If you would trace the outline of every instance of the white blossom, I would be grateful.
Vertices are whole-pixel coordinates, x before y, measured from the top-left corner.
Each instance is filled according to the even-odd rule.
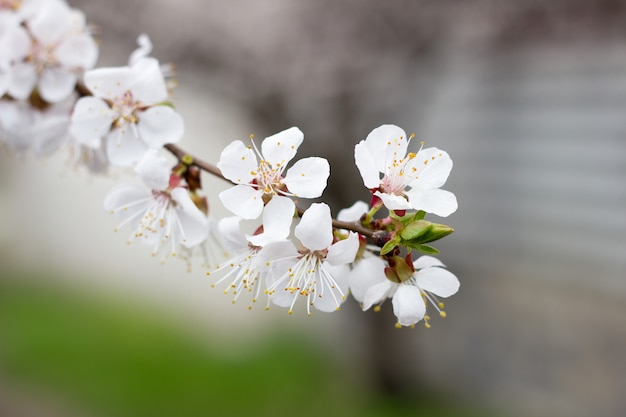
[[[452,161],[446,152],[435,148],[422,148],[416,153],[407,153],[409,139],[401,128],[394,125],[384,125],[375,129],[363,140],[355,146],[355,161],[366,187],[372,190],[373,194],[382,200],[383,204],[390,210],[403,210],[410,209],[421,210],[444,217],[453,213],[458,207],[456,198],[453,193],[440,189],[447,179],[452,168]]]
[[[176,256],[178,247],[182,245],[189,248],[201,244],[206,238],[209,231],[208,217],[194,205],[188,190],[171,181],[170,171],[166,159],[155,150],[149,150],[137,166],[135,170],[148,188],[137,184],[122,184],[115,187],[107,194],[104,204],[105,209],[122,218],[122,223],[117,226],[116,230],[127,224],[131,224],[132,232],[129,242],[138,237],[143,243],[153,246],[153,256],[159,253],[161,245],[170,242],[170,256]]]
[[[328,160],[317,157],[310,157],[299,160],[290,167],[283,177],[283,173],[288,164],[294,157],[305,136],[296,126],[286,130],[266,138],[262,143],[260,152],[255,146],[247,146],[239,140],[233,142],[222,151],[217,166],[225,177],[237,185],[220,193],[219,198],[228,210],[245,219],[255,219],[261,215],[265,202],[272,198],[286,198],[290,196],[306,198],[315,198],[320,196],[325,188],[330,171]]]
[[[143,57],[140,52],[138,59],[132,59],[133,65],[126,67],[100,68],[86,72],[84,76],[86,87],[93,93],[93,97],[83,97],[77,103],[73,114],[70,130],[77,140],[87,146],[98,148],[105,137],[108,158],[113,165],[131,166],[137,163],[148,149],[157,149],[168,143],[178,142],[184,134],[184,123],[182,117],[166,103],[168,93],[163,75],[158,61],[153,58]]]
[[[13,62],[6,71],[7,84],[6,91],[14,98],[21,100],[28,98],[35,87],[41,97],[47,102],[54,103],[66,99],[73,91],[80,75],[95,65],[98,55],[98,47],[86,27],[84,14],[80,11],[71,8],[64,2],[57,0],[50,0],[39,4],[30,10],[24,23],[29,37],[27,44],[22,31],[18,32],[13,31],[13,39],[10,51]]]
[[[384,271],[385,265],[383,261],[378,262],[375,258],[365,259],[360,262],[359,273],[350,276],[350,288],[353,295],[362,305],[363,310],[369,309],[372,305],[381,303],[388,298],[392,299],[393,310],[398,320],[398,326],[411,326],[423,319],[427,320],[425,326],[430,327],[426,313],[428,301],[444,318],[443,304],[436,297],[447,298],[457,292],[460,284],[456,276],[445,269],[443,263],[431,256],[422,256],[414,263],[415,273],[406,282],[396,283],[386,279]]]
[[[29,102],[19,101],[0,100],[0,137],[10,150],[23,151],[33,148],[37,155],[48,155],[54,152],[68,140],[68,128],[70,117],[70,109],[74,99],[70,98],[65,101],[50,105],[41,110],[33,107]]]
[[[348,294],[348,281],[349,265],[354,259],[359,247],[359,239],[357,234],[352,232],[346,238],[333,243],[332,221],[329,207],[324,203],[314,203],[306,210],[294,232],[300,243],[298,248],[290,241],[272,243],[264,247],[260,256],[270,268],[281,270],[275,266],[279,262],[290,262],[290,266],[283,272],[275,273],[276,278],[267,289],[274,304],[289,308],[290,314],[298,298],[306,300],[307,312],[310,316],[312,306],[321,311],[328,312],[338,310]]]

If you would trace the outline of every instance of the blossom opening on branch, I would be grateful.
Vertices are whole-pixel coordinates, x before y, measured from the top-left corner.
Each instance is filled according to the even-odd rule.
[[[166,159],[155,150],[149,150],[137,166],[135,170],[148,188],[135,184],[122,184],[115,187],[107,194],[104,203],[105,209],[123,219],[116,230],[129,223],[133,230],[128,242],[140,237],[144,243],[153,246],[153,255],[157,256],[163,243],[171,242],[170,255],[176,257],[178,245],[182,245],[189,248],[200,244],[206,239],[209,231],[209,223],[206,215],[199,210],[193,202],[186,188],[179,186],[180,179],[174,175],[170,176],[170,171]]]
[[[332,221],[329,207],[324,203],[314,203],[306,210],[294,232],[301,244],[297,249],[291,241],[273,243],[264,247],[260,255],[271,269],[278,262],[291,261],[291,265],[284,272],[275,274],[279,276],[268,286],[268,291],[274,304],[288,308],[291,314],[298,298],[306,299],[307,313],[311,315],[311,305],[320,311],[329,312],[338,310],[348,294],[348,280],[349,264],[353,262],[359,247],[359,239],[357,233],[351,232],[347,238],[333,243]]]
[[[80,74],[94,66],[98,57],[98,47],[86,27],[84,14],[80,11],[71,8],[64,2],[57,0],[50,0],[37,5],[37,9],[28,15],[24,28],[11,32],[10,50],[13,63],[6,73],[8,79],[7,92],[14,98],[22,100],[28,98],[36,86],[40,97],[51,104],[64,100],[72,94]],[[23,17],[20,13],[16,17]]]
[[[428,256],[421,256],[414,264],[415,271],[412,277],[403,283],[396,283],[385,278],[384,263],[372,260],[367,260],[368,266],[360,269],[361,276],[352,276],[350,282],[350,288],[355,299],[362,303],[363,310],[369,309],[372,305],[381,303],[388,298],[392,298],[393,311],[398,320],[398,326],[412,326],[424,318],[426,327],[430,327],[429,317],[426,313],[428,301],[444,318],[443,304],[436,297],[446,298],[456,293],[460,285],[456,276],[444,268],[444,264],[434,257]],[[365,266],[365,259],[360,263]]]
[[[374,196],[378,197],[389,210],[405,210],[410,209],[419,210],[445,217],[455,212],[458,206],[456,198],[453,193],[439,189],[446,181],[452,168],[452,161],[446,152],[435,148],[422,148],[416,153],[407,153],[409,139],[401,128],[394,125],[384,125],[375,129],[355,147],[355,161],[366,187],[372,190]]]
[[[251,293],[252,297],[251,303],[255,303],[262,292],[266,293],[266,280],[272,281],[272,275],[276,269],[270,269],[265,266],[259,256],[263,246],[271,243],[284,241],[289,236],[295,205],[289,198],[271,200],[263,213],[263,226],[258,229],[262,232],[251,235],[246,235],[240,231],[241,218],[236,216],[224,218],[218,224],[219,231],[229,249],[235,253],[234,257],[218,266],[215,271],[207,272],[207,276],[216,273],[225,273],[222,277],[211,286],[213,287],[225,282],[229,285],[224,291],[225,295],[231,291],[234,295],[233,304],[245,292]],[[266,308],[269,309],[269,294]],[[252,304],[248,306],[249,310]]]
[[[288,163],[293,159],[304,138],[302,131],[295,127],[286,130],[266,138],[262,143],[260,152],[254,145],[248,147],[241,141],[237,140],[228,145],[222,152],[217,166],[225,177],[237,185],[220,193],[219,197],[226,208],[238,216],[247,219],[255,219],[261,215],[264,205],[273,198],[286,198],[290,196],[306,198],[315,198],[320,196],[325,188],[330,172],[330,167],[326,158],[310,157],[299,160],[291,166],[283,176]]]
[[[130,60],[134,63],[127,67],[101,68],[85,72],[85,85],[92,93],[93,97],[83,97],[77,102],[72,117],[71,132],[83,145],[98,148],[105,137],[107,154],[112,165],[131,166],[137,163],[148,149],[158,149],[168,143],[178,142],[184,134],[184,122],[179,113],[166,103],[168,93],[165,81],[158,60],[144,56],[140,53]],[[144,47],[140,45],[139,52]]]

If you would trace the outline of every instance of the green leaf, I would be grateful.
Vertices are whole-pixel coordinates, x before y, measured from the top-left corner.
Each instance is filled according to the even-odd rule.
[[[427,243],[435,241],[440,239],[450,234],[455,231],[451,227],[441,224],[432,223],[430,228],[429,228],[422,234],[411,240],[415,243]]]
[[[429,231],[432,227],[432,223],[428,221],[422,220],[417,220],[407,225],[401,230],[400,235],[404,240],[412,240],[424,234]]]
[[[400,239],[395,238],[385,243],[385,245],[381,248],[380,255],[384,255],[390,252],[396,247],[398,246],[399,240]]]
[[[425,254],[430,255],[436,255],[440,253],[437,249],[431,246],[422,244],[419,244],[415,249]]]

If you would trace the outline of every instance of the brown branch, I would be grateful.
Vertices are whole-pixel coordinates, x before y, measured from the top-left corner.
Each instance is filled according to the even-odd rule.
[[[172,144],[166,144],[164,147],[178,158],[180,161],[185,162],[186,159],[190,159],[189,165],[193,165],[211,174],[228,182],[231,182],[224,177],[219,169],[214,165],[204,161],[189,154],[181,148],[176,145]]]

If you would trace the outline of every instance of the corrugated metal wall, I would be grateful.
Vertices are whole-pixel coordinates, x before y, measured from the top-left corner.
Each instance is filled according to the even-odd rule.
[[[599,43],[572,45],[560,43],[473,54],[455,51],[442,60],[430,101],[406,116],[418,122],[420,135],[428,144],[448,149],[456,164],[446,188],[456,192],[461,205],[458,212],[445,221],[457,228],[457,233],[439,245],[445,263],[460,276],[462,284],[460,295],[448,303],[448,319],[434,325],[436,335],[401,340],[412,345],[419,354],[416,366],[427,381],[446,389],[467,390],[524,414],[576,416],[621,416],[626,414],[626,349],[626,44]]]

